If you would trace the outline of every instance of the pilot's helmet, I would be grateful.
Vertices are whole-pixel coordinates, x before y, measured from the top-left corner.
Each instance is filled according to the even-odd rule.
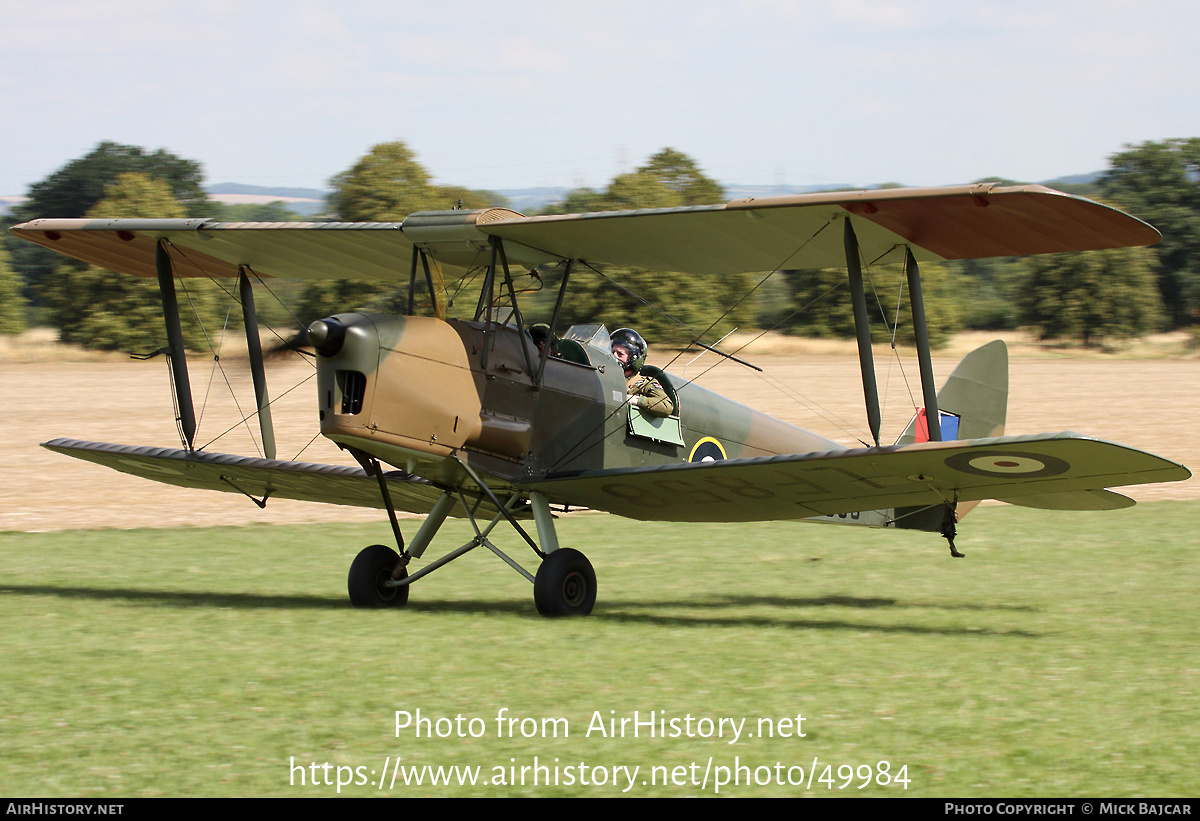
[[[640,371],[645,363],[648,349],[647,343],[636,331],[626,328],[615,330],[610,337],[613,350],[618,346],[622,346],[628,350],[630,356],[627,370],[634,372]]]
[[[528,332],[536,345],[541,346],[549,342],[551,338],[551,333],[549,325],[544,323],[539,323],[529,326]]]

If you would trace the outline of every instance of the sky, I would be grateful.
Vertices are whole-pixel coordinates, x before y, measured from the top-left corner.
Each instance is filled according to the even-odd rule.
[[[1200,6],[1192,0],[1035,0],[832,0],[735,0],[723,2],[527,0],[476,2],[207,0],[196,4],[169,0],[0,0],[0,196],[16,195],[105,140],[169,151],[202,164],[206,182],[320,188],[379,143],[404,140],[438,183],[490,189],[602,186],[666,146],[685,152],[711,177],[726,185],[934,185],[970,182],[990,175],[1031,182],[1100,170],[1126,144],[1200,135],[1200,62],[1194,53]]]

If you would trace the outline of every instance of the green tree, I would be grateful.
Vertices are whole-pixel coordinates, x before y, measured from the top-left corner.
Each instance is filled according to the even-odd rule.
[[[213,200],[209,205],[209,218],[221,222],[283,222],[306,221],[310,218],[291,210],[285,202],[226,204]]]
[[[963,260],[944,263],[948,276],[955,281],[962,296],[962,327],[977,330],[1013,330],[1021,325],[1019,301],[1026,273],[1020,258],[1005,257]]]
[[[648,159],[646,163],[633,172],[617,176],[603,192],[586,188],[574,189],[562,203],[550,206],[542,213],[557,214],[672,207],[715,204],[724,200],[724,191],[718,183],[705,175],[690,157],[672,148],[665,148]]]
[[[1162,241],[1153,248],[1158,262],[1157,283],[1170,323],[1174,327],[1196,322],[1200,315],[1200,137],[1144,143],[1127,149],[1111,157],[1111,168],[1100,181],[1104,192],[1122,208],[1154,225],[1163,235]]]
[[[433,209],[446,209],[450,208],[479,209],[494,207],[506,207],[509,203],[503,196],[493,191],[468,189],[460,186],[434,186],[427,207]]]
[[[428,172],[416,160],[412,151],[401,141],[376,145],[350,168],[329,180],[333,190],[329,197],[330,206],[338,219],[349,222],[400,222],[412,212],[429,209],[434,190]],[[339,311],[373,308],[383,304],[396,286],[361,280],[335,280],[310,283],[305,287],[295,308],[296,315],[303,324]]]
[[[208,201],[202,186],[202,170],[199,163],[181,158],[162,149],[150,152],[140,147],[103,141],[86,155],[69,162],[46,178],[30,187],[27,200],[14,210],[19,222],[40,218],[82,218],[102,199],[122,174],[137,173],[166,184],[173,204],[173,213],[183,216],[205,216]],[[22,242],[13,247],[12,264],[30,286],[34,295],[40,294],[42,280],[53,273],[59,264],[59,254],[31,243]],[[141,216],[153,217],[162,215],[145,211]]]
[[[723,317],[747,292],[755,282],[753,275],[709,275],[701,276],[620,268],[591,269],[577,265],[572,275],[568,307],[566,311],[567,323],[603,322],[611,331],[619,327],[634,327],[652,344],[686,345],[701,336],[710,343],[736,327],[748,327],[737,320],[754,313],[748,301]]]
[[[208,198],[202,187],[202,170],[199,163],[181,158],[162,149],[152,152],[140,147],[103,141],[87,155],[71,161],[45,179],[31,186],[27,200],[16,209],[22,220],[45,217],[60,218],[83,218],[95,204],[107,196],[108,189],[122,174],[137,173],[165,183],[180,215],[203,215]]]
[[[563,202],[549,205],[542,210],[541,214],[565,214],[586,213],[596,211],[606,210],[603,200],[603,193],[589,188],[580,188],[571,190]]]
[[[637,172],[618,176],[611,182],[601,202],[602,210],[627,210],[657,208],[670,208],[688,204],[681,194],[662,180],[652,174],[641,170]]]
[[[724,198],[724,192],[720,185],[705,175],[690,157],[672,148],[665,148],[647,160],[646,164],[638,169],[638,173],[651,176],[679,195],[683,205],[699,205],[720,203]]]
[[[1042,339],[1061,338],[1076,339],[1089,347],[1102,339],[1123,339],[1138,336],[1156,330],[1161,321],[1161,302],[1154,286],[1153,252],[1146,248],[1121,248],[1108,250],[1030,257],[1021,261],[1026,273],[1020,304],[1023,322],[1034,328]]]
[[[40,282],[39,291],[52,325],[59,328],[62,341],[93,349],[145,352],[162,347],[166,339],[158,282],[114,272],[74,260],[61,260],[53,274]],[[183,206],[174,199],[167,183],[136,173],[119,174],[117,181],[106,189],[105,196],[83,216],[99,219],[155,216],[166,218],[185,216]],[[226,320],[228,299],[219,287],[206,280],[178,279],[177,286],[186,345],[194,350],[206,350],[208,346],[204,329],[217,334]],[[232,313],[240,319],[240,310]]]
[[[16,334],[25,331],[27,327],[27,320],[26,316],[27,304],[22,292],[22,278],[11,270],[8,261],[8,254],[0,243],[0,334]]]
[[[425,210],[445,210],[458,207],[459,201],[466,210],[503,204],[503,198],[491,192],[479,191],[453,186],[432,185],[429,174],[404,143],[399,141],[376,145],[353,166],[330,180],[333,190],[328,200],[338,219],[350,222],[400,222],[414,212]],[[338,280],[306,284],[294,311],[298,319],[304,324],[336,312],[360,309],[393,310],[406,301],[407,283],[402,286],[362,280]]]
[[[788,270],[785,274],[789,286],[794,313],[782,324],[785,332],[798,335],[833,338],[853,338],[856,334],[847,272],[843,269]],[[914,340],[909,293],[903,265],[886,265],[864,270],[869,318],[874,342],[887,342],[894,326],[898,341],[910,343]],[[921,283],[930,342],[933,347],[941,347],[962,326],[961,295],[946,267],[942,264],[926,263],[921,265]]]
[[[637,328],[650,343],[686,344],[702,335],[711,342],[733,328],[752,326],[756,317],[752,300],[740,301],[761,277],[745,274],[695,276],[670,272],[655,272],[613,267],[592,270],[576,267],[565,312],[567,322],[604,322],[611,330],[625,326]],[[653,155],[637,171],[617,176],[602,193],[589,189],[574,190],[562,205],[548,211],[561,213],[679,207],[717,203],[724,198],[720,185],[705,175],[691,158],[669,147]]]
[[[416,161],[415,156],[403,142],[391,142],[375,146],[352,167],[330,180],[334,190],[328,200],[339,219],[350,222],[401,221],[410,213],[428,208],[433,192],[428,172]]]

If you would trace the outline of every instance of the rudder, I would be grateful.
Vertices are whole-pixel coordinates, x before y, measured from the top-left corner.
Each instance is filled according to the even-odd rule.
[[[1008,364],[1007,345],[1001,340],[994,340],[969,353],[953,371],[937,394],[938,411],[958,417],[957,434],[952,438],[962,440],[1003,436],[1005,426],[1008,394]],[[897,445],[911,444],[917,441],[918,418],[914,417],[898,440]]]
[[[1007,345],[1001,340],[994,340],[967,354],[951,374],[937,394],[938,409],[944,420],[947,413],[957,417],[957,432],[952,438],[960,440],[1003,436],[1005,428],[1008,392],[1008,364]],[[947,522],[959,521],[979,503],[967,502],[958,505],[952,518],[948,517],[948,504],[917,510],[897,509],[895,513],[899,527],[939,532],[952,541],[953,529]],[[917,442],[918,415],[914,417],[896,443],[902,445]]]

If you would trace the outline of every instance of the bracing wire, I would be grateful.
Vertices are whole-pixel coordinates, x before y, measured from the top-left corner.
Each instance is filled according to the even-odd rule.
[[[272,404],[298,389],[316,377],[315,371],[299,382],[283,391],[276,396],[273,396],[268,404]],[[237,428],[242,426],[246,421],[255,414],[250,414],[231,425],[207,442],[203,447],[207,447]],[[307,445],[301,451],[307,449]]]
[[[225,321],[215,345],[211,334],[206,327],[197,305],[183,279],[181,277],[180,284],[199,327],[204,336],[212,357],[212,363],[206,388],[196,422],[198,432],[212,391],[212,385],[219,371],[240,418],[240,422],[200,448],[202,450],[207,447],[234,428],[244,425],[251,440],[261,455],[261,447],[254,434],[249,422],[249,416],[242,409],[238,397],[220,360],[220,352],[228,325],[234,299],[232,293],[223,288],[214,278],[209,278],[219,288],[226,293],[229,298],[226,309]]]
[[[663,310],[645,298],[585,262],[586,267],[627,294],[669,320],[692,333],[694,339],[700,339],[754,293],[772,276],[782,270],[782,266],[840,218],[834,215],[800,243],[771,271],[728,308],[702,332],[698,333],[687,323]],[[760,378],[792,400],[854,438],[862,441],[857,432],[836,414],[807,399],[804,395],[769,374],[762,373]],[[556,468],[577,454],[585,441],[590,440],[621,408],[617,408],[600,421],[556,461],[552,469]],[[838,285],[817,296],[806,305],[798,308],[771,328],[764,330],[734,350],[735,355],[767,333],[779,327],[796,315],[842,286]],[[723,357],[706,368],[694,378],[687,378],[675,390],[682,391],[687,385],[695,382],[723,362]],[[664,370],[676,362],[682,355],[687,346],[668,361]],[[602,441],[610,434],[606,434],[598,441]]]
[[[204,450],[237,428],[244,427],[261,455],[261,447],[250,424],[250,420],[258,413],[257,406],[253,412],[247,413],[243,410],[227,374],[220,361],[219,346],[215,347],[200,315],[197,305],[184,284],[183,288],[193,312],[214,358],[213,370],[210,374],[209,383],[201,410],[201,418],[207,402],[216,370],[220,371],[234,403],[239,417],[238,421],[221,431],[198,449]],[[233,304],[241,302],[234,292],[218,279],[209,277],[216,286],[225,293],[229,300],[227,307],[225,323],[221,333],[222,341],[229,324]],[[272,405],[311,380],[316,376],[315,363],[301,354],[301,359],[311,365],[313,372],[293,386],[270,398],[268,404]],[[292,309],[276,294],[270,288],[261,276],[247,268],[254,278],[289,315],[300,325],[300,321]],[[175,246],[171,246],[198,271],[203,269],[188,257],[186,250]],[[289,342],[273,328],[268,326],[268,330],[282,344]],[[296,458],[305,451],[319,435],[319,431],[297,454]],[[178,428],[179,411],[177,398],[172,391]],[[182,439],[182,427],[180,433]]]

